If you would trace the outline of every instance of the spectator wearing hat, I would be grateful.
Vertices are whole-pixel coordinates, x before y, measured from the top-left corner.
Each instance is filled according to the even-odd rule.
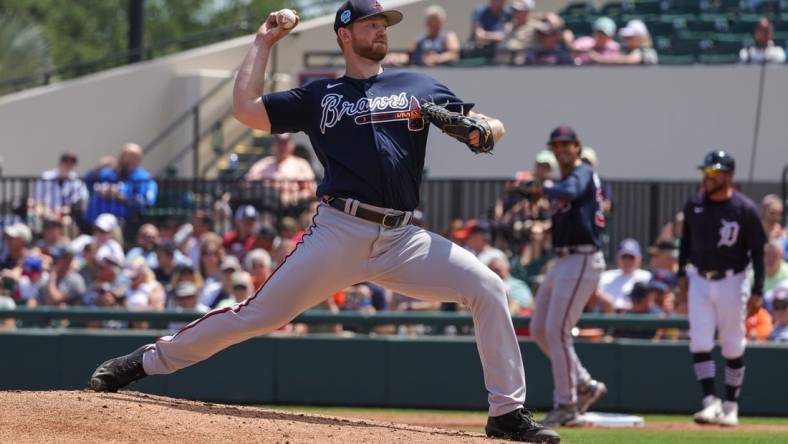
[[[258,222],[258,213],[254,206],[248,205],[242,205],[236,210],[234,219],[235,223],[235,229],[226,233],[223,240],[224,248],[227,253],[236,256],[240,261],[252,249],[256,239],[255,235]]]
[[[295,146],[290,133],[276,134],[272,149],[272,155],[262,158],[252,165],[246,176],[246,180],[250,182],[261,182],[266,186],[270,186],[279,191],[281,202],[284,206],[294,205],[315,198],[316,185],[314,172],[309,162],[302,158],[294,155]]]
[[[554,154],[546,149],[539,152],[535,157],[533,175],[536,179],[541,181],[544,183],[555,178],[559,173],[559,167]]]
[[[740,63],[785,63],[786,59],[786,53],[783,48],[774,44],[773,40],[774,30],[773,25],[768,18],[762,17],[754,29],[753,34],[754,44],[746,46],[740,50],[739,57]]]
[[[594,23],[592,27],[592,36],[585,36],[577,38],[572,45],[572,50],[575,55],[575,64],[588,64],[593,63],[595,59],[618,57],[621,53],[619,44],[614,40],[616,33],[616,24],[610,17],[600,17]]]
[[[91,289],[95,294],[95,306],[106,309],[120,309],[123,307],[122,296],[118,293],[122,290],[108,283],[101,283],[96,285]],[[128,328],[128,322],[115,320],[92,320],[87,322],[87,328],[114,329]]]
[[[249,273],[242,271],[236,271],[230,275],[231,277],[231,292],[229,297],[225,298],[218,303],[217,308],[223,308],[232,306],[245,300],[252,296],[254,288],[252,284],[252,279]]]
[[[89,306],[93,306],[97,305],[97,301],[103,284],[109,285],[116,296],[122,294],[121,287],[120,276],[122,269],[122,262],[117,261],[117,259],[108,249],[98,249],[96,253],[96,258],[97,268],[93,284],[83,296],[82,301],[82,305]]]
[[[529,65],[566,65],[573,64],[574,60],[571,54],[564,45],[563,30],[555,25],[551,20],[543,20],[535,27],[536,42],[525,53],[525,63]]]
[[[619,31],[619,35],[623,38],[625,49],[621,55],[605,56],[594,52],[590,53],[593,63],[607,64],[630,64],[635,65],[639,64],[654,65],[658,63],[658,56],[656,51],[653,47],[653,43],[646,25],[640,20],[635,19],[628,22],[626,26]]]
[[[88,191],[86,186],[79,177],[75,169],[78,161],[77,154],[73,151],[69,150],[62,153],[56,168],[43,172],[40,178],[35,185],[33,196],[35,213],[49,216],[58,217],[69,214],[74,215],[80,213],[88,198]]]
[[[179,285],[185,282],[191,283],[197,288],[198,302],[200,302],[200,297],[202,294],[205,284],[204,278],[197,267],[190,263],[177,265],[170,282],[167,307],[172,308],[174,305],[174,291]]]
[[[60,219],[55,217],[45,217],[42,224],[41,238],[35,243],[35,247],[39,249],[43,254],[50,255],[50,251],[51,249],[65,240],[64,225]]]
[[[136,243],[137,241],[137,246],[128,251],[125,261],[130,262],[138,257],[142,257],[146,262],[150,269],[155,269],[158,265],[158,261],[156,255],[156,245],[159,240],[159,230],[154,224],[144,224],[138,229]]]
[[[484,264],[488,263],[494,258],[500,258],[504,260],[508,260],[506,254],[502,251],[490,245],[492,238],[492,228],[489,222],[480,220],[478,221],[469,221],[467,228],[468,232],[468,236],[465,242],[465,248],[471,252]]]
[[[634,239],[629,238],[621,241],[617,253],[616,261],[619,268],[602,272],[596,296],[612,306],[614,311],[626,311],[632,309],[632,302],[629,297],[635,282],[648,282],[651,278],[651,273],[640,268],[642,261],[642,256],[639,243]]]
[[[122,240],[118,220],[113,214],[103,213],[95,219],[93,234],[93,241],[96,245],[97,249],[97,253],[104,249],[108,250],[114,257],[115,261],[119,264],[125,263],[125,254],[122,246],[119,240]]]
[[[23,260],[27,254],[29,246],[32,240],[32,232],[24,223],[15,223],[4,227],[4,247],[0,256],[0,270],[7,269],[14,269],[21,266]]]
[[[50,306],[71,306],[80,304],[82,296],[87,289],[84,279],[74,268],[74,252],[68,243],[61,243],[51,248],[50,251],[53,261],[48,277],[42,283],[33,305]]]
[[[199,302],[199,296],[200,290],[197,286],[190,282],[185,281],[178,284],[173,291],[173,303],[172,310],[177,311],[195,311],[201,313],[207,313],[210,309]],[[167,326],[171,330],[178,330],[184,327],[188,323],[184,322],[172,322]]]
[[[43,287],[44,282],[48,279],[48,275],[43,258],[37,255],[29,255],[24,258],[22,266],[22,271],[19,280],[19,300],[26,303],[30,306],[35,306],[37,296]]]
[[[150,173],[142,166],[141,162],[143,151],[139,145],[132,143],[127,143],[123,147],[117,161],[117,168],[102,168],[96,175],[91,191],[91,197],[84,217],[92,224],[101,213],[109,213],[115,215],[120,221],[133,221],[127,226],[136,228],[136,221],[140,210],[154,206],[157,197],[158,189],[157,184]]]
[[[264,223],[259,227],[254,245],[254,248],[261,248],[270,253],[276,250],[281,242],[277,229],[270,224]]]
[[[788,343],[788,286],[775,289],[772,307],[773,305],[773,329],[768,338],[769,341],[777,342]]]
[[[541,19],[534,14],[535,5],[533,0],[514,0],[509,7],[511,12],[511,18],[505,25],[502,39],[498,46],[498,62],[522,65],[525,61],[525,51],[530,48],[536,45],[536,33],[541,24]]]
[[[222,260],[221,267],[222,273],[221,288],[214,300],[206,300],[204,304],[208,306],[212,309],[217,308],[220,303],[226,299],[233,297],[233,277],[236,272],[242,271],[240,263],[235,256],[227,255]]]
[[[636,282],[632,287],[627,297],[631,302],[631,307],[624,312],[631,314],[637,314],[641,315],[650,314],[654,315],[661,314],[661,310],[656,306],[654,301],[656,296],[660,293],[660,289],[650,285],[646,282]],[[613,333],[613,336],[619,338],[644,339],[653,339],[657,334],[657,329],[628,329],[616,328]]]
[[[507,7],[505,0],[489,0],[487,4],[480,5],[475,8],[471,16],[471,31],[470,46],[478,48],[482,48],[494,45],[503,40],[506,24],[511,20],[512,14],[511,9]]]
[[[383,64],[399,66],[411,64],[421,66],[433,66],[449,64],[453,63],[459,59],[461,46],[459,39],[454,31],[444,29],[447,16],[446,10],[438,5],[431,5],[425,9],[425,31],[414,42],[408,52],[390,52],[386,57]]]

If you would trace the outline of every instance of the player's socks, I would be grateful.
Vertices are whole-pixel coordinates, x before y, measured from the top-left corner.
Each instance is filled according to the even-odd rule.
[[[694,370],[697,379],[701,385],[703,391],[704,397],[709,396],[716,396],[714,380],[715,378],[715,365],[710,352],[706,352],[704,353],[693,353]]]
[[[725,393],[725,400],[727,401],[736,402],[740,392],[743,381],[745,368],[742,355],[742,357],[726,360],[725,379],[726,388]]]

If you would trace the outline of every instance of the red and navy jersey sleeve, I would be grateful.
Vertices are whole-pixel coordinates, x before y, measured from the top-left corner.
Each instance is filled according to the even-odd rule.
[[[263,96],[263,103],[270,120],[272,133],[281,133],[307,131],[310,116],[310,112],[313,108],[310,98],[310,92],[305,88],[296,88],[290,90],[272,93]]]

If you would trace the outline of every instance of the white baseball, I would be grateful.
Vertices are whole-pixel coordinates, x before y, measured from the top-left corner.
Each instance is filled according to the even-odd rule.
[[[296,24],[297,20],[296,15],[294,11],[290,9],[284,9],[277,12],[277,20],[281,25],[284,29],[289,29],[293,28]]]

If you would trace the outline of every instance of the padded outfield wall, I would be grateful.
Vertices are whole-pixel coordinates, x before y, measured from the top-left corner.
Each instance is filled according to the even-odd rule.
[[[269,336],[256,338],[221,352],[212,358],[173,375],[147,378],[131,388],[149,393],[218,402],[238,403],[486,409],[486,394],[483,385],[481,368],[473,337],[369,337],[341,338],[332,336],[282,337]],[[701,394],[694,377],[686,342],[621,341],[610,343],[577,343],[577,352],[590,372],[608,385],[610,392],[596,407],[601,410],[632,412],[690,412],[697,409]],[[129,351],[156,338],[152,332],[118,332],[32,330],[0,333],[0,350],[4,351],[0,364],[0,390],[76,390],[85,388],[90,374],[98,364],[109,358]],[[788,386],[783,382],[788,371],[787,347],[756,345],[746,350],[747,373],[741,400],[741,412],[746,415],[788,415]],[[552,403],[549,363],[532,341],[521,341],[528,383],[527,398],[529,407],[547,409]],[[718,371],[718,387],[722,387],[722,372]]]

